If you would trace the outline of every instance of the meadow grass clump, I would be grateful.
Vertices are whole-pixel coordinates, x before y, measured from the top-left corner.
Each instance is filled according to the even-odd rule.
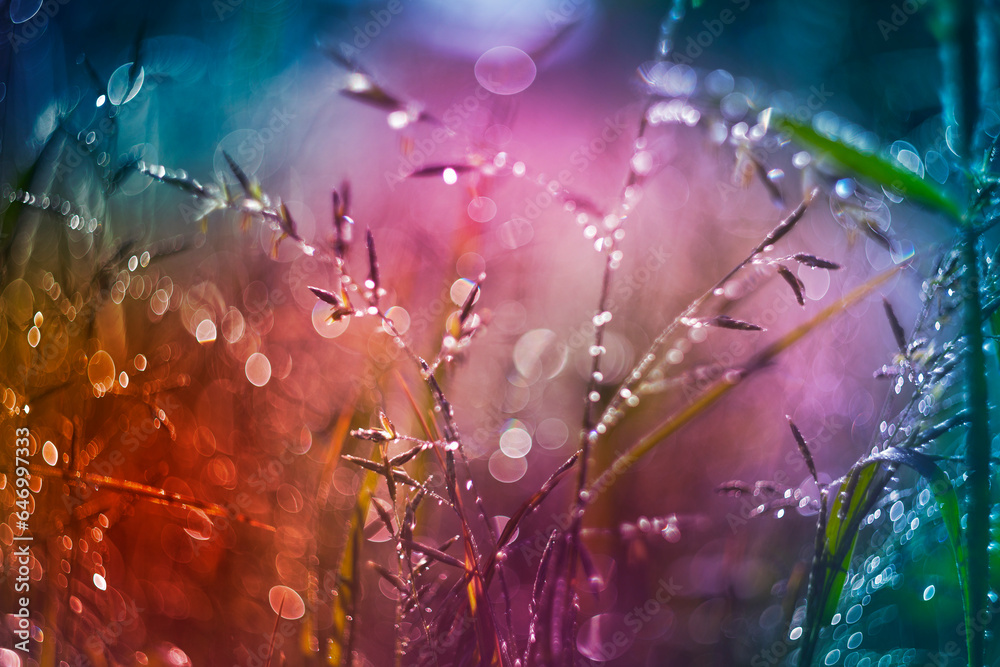
[[[830,113],[814,124],[795,116],[786,97],[723,70],[706,71],[678,59],[675,46],[688,10],[677,0],[663,22],[654,59],[640,65],[628,125],[615,114],[558,177],[509,137],[517,108],[509,94],[533,83],[536,64],[574,35],[572,21],[530,54],[516,48],[517,82],[479,66],[468,127],[453,121],[467,104],[438,113],[386,82],[356,53],[323,43],[323,66],[344,76],[336,94],[382,116],[409,162],[376,187],[352,173],[313,199],[299,174],[269,176],[247,143],[220,147],[205,176],[161,164],[150,143],[123,152],[118,138],[136,129],[126,111],[149,103],[145,80],[158,82],[157,42],[138,29],[128,57],[106,87],[94,63],[80,61],[96,85],[53,111],[32,164],[3,190],[4,428],[28,428],[29,465],[10,455],[0,489],[11,518],[0,531],[9,563],[18,537],[37,540],[27,568],[46,603],[30,613],[32,656],[0,655],[7,665],[185,664],[231,660],[245,665],[376,664],[546,666],[685,659],[737,664],[897,664],[958,657],[977,667],[991,662],[993,610],[989,416],[1000,302],[994,253],[985,252],[997,199],[996,142],[987,131],[989,64],[969,49],[968,35],[993,36],[960,2],[940,28],[947,94],[942,122],[954,139],[944,179],[925,179],[920,155],[901,147],[884,154],[857,143],[859,133]],[[662,229],[680,194],[719,199],[696,214],[712,231],[740,226],[733,244],[701,240],[700,269],[661,288],[640,261],[648,239],[667,239],[655,266],[684,261],[683,225]],[[411,238],[392,228],[387,201],[456,184],[460,213],[454,228]],[[867,389],[843,399],[844,358],[808,341],[837,325],[869,353],[885,399],[879,409]],[[950,227],[924,248],[903,239],[889,217],[916,213],[918,206]],[[810,408],[782,409],[809,392],[785,359],[794,353],[830,403],[821,431]],[[525,213],[499,225],[493,242],[483,232],[511,192],[527,192]],[[128,212],[148,199],[152,216],[182,217],[180,227],[128,227]],[[583,175],[606,150],[618,180],[590,193]],[[677,146],[705,151],[689,179],[669,162]],[[810,530],[797,550],[753,543],[794,532],[783,523]],[[533,236],[581,241],[586,257],[530,240]],[[779,466],[760,480],[750,459],[762,451]],[[409,206],[416,220],[439,198],[435,195]],[[862,339],[872,331],[890,341],[886,352]],[[66,182],[62,169],[82,154],[84,165]],[[767,211],[746,224],[749,197]],[[529,208],[554,208],[533,224]],[[841,228],[816,236],[832,217]],[[741,439],[713,446],[717,433]]]

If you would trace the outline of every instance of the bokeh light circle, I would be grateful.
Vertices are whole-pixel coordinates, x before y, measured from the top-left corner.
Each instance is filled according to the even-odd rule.
[[[527,89],[535,79],[537,72],[536,65],[529,55],[516,47],[508,46],[498,46],[487,51],[479,58],[475,66],[475,74],[478,81],[486,90],[499,95],[511,95],[519,93]]]
[[[258,387],[262,387],[267,384],[271,377],[271,365],[269,360],[263,353],[254,353],[249,356],[245,365],[245,374],[250,383]]]
[[[295,590],[283,585],[278,585],[271,588],[268,595],[269,602],[272,609],[277,615],[280,612],[280,617],[288,620],[295,620],[301,618],[305,612],[305,606],[301,597]]]
[[[91,357],[88,366],[88,378],[94,388],[102,392],[108,391],[113,387],[115,380],[115,365],[110,355],[105,350],[100,350]]]
[[[503,452],[498,450],[491,455],[488,466],[491,474],[497,481],[504,483],[513,483],[518,481],[526,474],[528,466],[525,457],[513,458],[509,457]]]

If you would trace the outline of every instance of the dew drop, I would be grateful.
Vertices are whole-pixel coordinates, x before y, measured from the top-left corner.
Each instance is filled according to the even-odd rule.
[[[845,178],[837,181],[834,188],[836,195],[842,199],[846,199],[853,195],[856,189],[856,185],[853,179]]]
[[[105,578],[101,574],[95,573],[93,576],[93,582],[96,588],[104,592],[107,588],[107,584]]]
[[[934,596],[936,591],[934,585],[928,585],[923,592],[923,600],[927,601],[931,600]]]
[[[386,317],[391,321],[393,325],[400,334],[404,334],[408,331],[411,321],[409,313],[403,308],[399,306],[392,306],[386,312]],[[392,331],[387,323],[383,322],[382,326],[386,333],[391,335]],[[396,343],[403,342],[396,338]]]

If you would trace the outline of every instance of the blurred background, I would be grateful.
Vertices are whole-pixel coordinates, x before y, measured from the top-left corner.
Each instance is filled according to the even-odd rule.
[[[661,123],[635,144],[649,86],[657,84],[653,62],[669,2],[387,0],[383,2],[204,0],[161,3],[0,0],[0,178],[6,251],[3,269],[4,430],[28,424],[39,485],[33,502],[32,655],[3,650],[1,665],[244,665],[283,664],[323,664],[336,619],[333,588],[364,473],[339,455],[371,456],[371,444],[347,436],[347,429],[373,427],[382,408],[402,434],[425,437],[413,406],[430,405],[413,365],[371,317],[332,322],[306,286],[331,287],[335,272],[287,241],[276,246],[272,231],[226,211],[205,212],[189,194],[136,171],[133,166],[238,188],[223,153],[287,206],[305,242],[326,245],[333,234],[331,192],[350,182],[354,272],[365,274],[364,230],[375,237],[390,316],[419,355],[435,357],[450,316],[485,272],[478,308],[484,326],[441,377],[467,444],[475,487],[498,527],[577,449],[604,258],[593,246],[598,227],[578,220],[584,203],[612,211],[631,167],[642,176],[613,284],[600,401],[604,405],[670,320],[742,259],[804,195],[793,148],[775,143],[764,155],[773,188],[733,178],[738,156],[726,133],[767,105],[859,137],[862,143],[915,154],[922,174],[948,182],[939,100],[939,64],[922,3],[707,0],[677,23],[671,61],[687,66],[724,131],[720,140],[706,123]],[[577,647],[584,659],[609,664],[781,664],[793,648],[816,521],[808,507],[750,518],[757,501],[717,493],[730,480],[777,480],[808,495],[812,483],[786,425],[790,415],[810,442],[823,480],[838,478],[872,444],[891,385],[872,373],[890,360],[896,345],[877,299],[868,299],[819,329],[615,481],[589,510],[585,535],[601,578],[595,594],[582,594]],[[596,471],[717,377],[877,272],[916,252],[915,264],[882,289],[907,327],[920,309],[918,290],[943,227],[926,214],[876,193],[879,230],[893,239],[894,251],[848,224],[822,196],[775,253],[809,252],[843,265],[842,271],[796,268],[805,288],[805,307],[772,272],[730,310],[767,328],[763,333],[717,330],[684,346],[665,389],[651,390],[595,454]],[[890,586],[858,627],[865,635],[859,651],[825,652],[827,664],[876,664],[883,654],[917,661],[954,639],[957,598],[925,597],[949,554],[933,539],[906,586]],[[524,523],[507,551],[508,599],[522,643],[535,568],[550,532],[564,526],[573,488],[566,482]],[[396,628],[396,590],[370,568],[361,567],[354,664],[389,665]],[[393,566],[394,543],[372,508],[359,559]],[[457,533],[454,519],[427,501],[419,517],[417,537],[435,543]],[[0,535],[9,573],[18,531],[10,513]],[[15,511],[12,458],[0,492],[6,513]],[[357,94],[359,80],[392,94],[398,105]],[[180,495],[176,503],[149,498],[128,481]],[[413,477],[442,476],[430,458],[411,464]],[[11,574],[0,587],[4,610],[15,608]],[[276,625],[282,592],[298,613]],[[0,636],[13,647],[16,620],[8,615]],[[828,639],[859,648],[853,632]],[[70,483],[83,473],[101,476],[100,483]],[[38,197],[29,208],[15,205],[25,191]]]

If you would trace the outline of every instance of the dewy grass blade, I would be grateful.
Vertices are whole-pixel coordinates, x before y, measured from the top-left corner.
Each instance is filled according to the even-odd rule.
[[[840,141],[823,136],[811,127],[785,116],[777,116],[771,120],[775,128],[787,134],[795,141],[806,148],[825,155],[850,172],[876,184],[891,188],[925,206],[946,215],[952,223],[956,224],[964,218],[957,203],[944,193],[917,175],[877,155],[865,153]]]
[[[360,584],[359,560],[366,517],[379,476],[376,472],[367,472],[357,497],[345,547],[337,573],[336,592],[331,606],[332,633],[327,652],[327,663],[332,667],[350,664],[354,639],[354,625],[357,621],[356,606]]]
[[[854,465],[843,482],[830,509],[826,529],[821,532],[811,570],[803,644],[799,664],[804,666],[811,664],[820,629],[827,626],[836,612],[863,520],[870,512],[898,466],[905,465],[924,477],[940,510],[956,565],[964,611],[967,648],[972,651],[972,637],[975,632],[969,592],[968,552],[962,538],[960,511],[957,495],[951,481],[930,456],[914,450],[892,447]]]

